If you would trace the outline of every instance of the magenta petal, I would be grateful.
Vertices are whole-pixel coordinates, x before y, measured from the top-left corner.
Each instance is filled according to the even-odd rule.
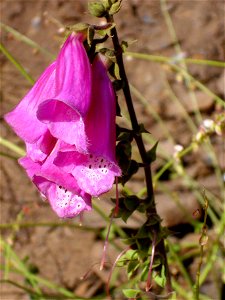
[[[31,158],[34,162],[42,162],[45,158],[46,160],[47,155],[49,155],[54,147],[56,142],[56,139],[52,136],[48,130],[37,140],[37,142],[30,144],[32,143],[26,143],[27,156]]]
[[[55,92],[55,62],[49,66],[37,81],[33,87],[17,106],[14,110],[5,115],[5,119],[9,125],[13,128],[17,135],[21,137],[24,140],[29,143],[33,143],[37,141],[47,128],[47,126],[41,122],[36,118],[36,112],[39,104],[45,100],[53,97]]]
[[[93,153],[99,156],[102,156],[106,158],[111,161],[115,161],[116,130],[115,120],[116,118],[116,100],[115,95],[112,84],[108,76],[106,68],[101,61],[100,58],[96,57],[93,64],[92,69],[92,76],[93,80],[92,85],[93,88],[92,93],[92,100],[90,109],[86,119],[86,130],[90,146],[90,153]]]
[[[76,166],[72,172],[73,176],[77,179],[77,182],[80,188],[86,192],[96,197],[104,193],[109,191],[111,189],[115,179],[115,176],[120,176],[121,172],[120,168],[114,163],[108,160],[103,157],[98,156],[90,155],[84,163],[80,165]]]
[[[65,172],[53,163],[56,156],[57,156],[58,150],[60,146],[60,142],[58,141],[56,145],[51,154],[47,158],[42,165],[40,170],[38,174],[37,172],[36,175],[42,176],[50,181],[54,182],[58,185],[60,185],[74,193],[79,193],[80,189],[74,177],[70,174]]]
[[[42,195],[48,199],[50,204],[52,208],[60,218],[72,218],[84,211],[88,211],[92,209],[91,204],[91,196],[83,192],[79,194],[74,194],[63,187],[59,186],[52,182],[45,179],[45,178],[38,176],[34,176],[33,181],[40,191]]]
[[[91,66],[85,49],[83,45],[83,35],[79,33],[80,34],[71,34],[66,41],[63,46],[57,59],[56,72],[56,98],[66,103],[72,108],[76,110],[84,117],[89,109],[91,98]]]
[[[25,169],[29,177],[32,179],[32,178],[36,173],[40,172],[41,166],[41,164],[36,162],[35,162],[28,157],[26,156],[24,157],[23,157],[18,160],[20,165]]]
[[[121,172],[120,168],[113,162],[109,161],[103,157],[93,155],[93,154],[88,155],[84,155],[80,153],[70,151],[72,152],[58,152],[54,162],[58,167],[64,171],[72,174],[76,179],[78,186],[79,184],[80,189],[93,196],[98,196],[110,190],[114,182],[115,176],[120,176]]]
[[[44,123],[48,125],[49,130],[53,136],[71,145],[75,145],[78,151],[85,152],[87,151],[87,140],[83,120],[79,113],[75,110],[69,106],[62,102],[57,100],[47,100],[40,105],[37,112],[37,118]]]
[[[32,180],[39,190],[42,196],[48,199],[52,208],[57,214],[60,218],[71,218],[77,216],[80,212],[91,210],[91,196],[87,194],[83,191],[79,190],[79,192],[74,192],[67,190],[64,186],[58,185],[54,182],[53,182],[42,176],[44,174],[41,170],[41,164],[35,163],[28,157],[24,157],[19,160],[20,164],[25,168],[28,175]],[[65,180],[60,181],[66,183],[68,187],[71,184],[68,182],[68,174],[65,174]],[[71,178],[73,176],[69,175]]]
[[[47,191],[47,198],[48,198],[52,208],[57,214],[59,217],[64,218],[72,218],[76,216],[82,212],[91,210],[91,196],[84,193],[83,193],[82,197],[81,195],[74,194],[71,192],[62,187],[63,186],[52,185]]]

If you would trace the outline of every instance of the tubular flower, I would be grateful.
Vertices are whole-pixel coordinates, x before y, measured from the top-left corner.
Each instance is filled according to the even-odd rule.
[[[115,129],[116,105],[114,91],[106,69],[100,58],[96,57],[92,66],[90,63],[84,47],[82,34],[71,34],[64,44],[56,60],[44,72],[29,92],[21,101],[16,108],[5,116],[6,121],[25,142],[27,153],[25,157],[20,159],[19,163],[24,167],[28,175],[39,190],[42,196],[47,198],[53,210],[62,218],[71,218],[76,216],[81,212],[91,210],[91,196],[97,196],[110,190],[116,176],[121,176],[121,171],[116,162],[115,153],[116,134]]]
[[[115,154],[116,134],[115,120],[116,116],[116,101],[114,91],[106,69],[99,57],[96,57],[92,66],[92,93],[91,102],[88,113],[85,119],[85,124],[87,140],[89,141],[88,149],[88,153],[81,153],[74,146],[74,149],[70,148],[69,151],[65,148],[58,152],[58,155],[55,160],[55,164],[73,175],[77,180],[78,184],[82,190],[94,196],[97,196],[110,190],[113,184],[115,176],[121,176],[121,171],[116,162]]]

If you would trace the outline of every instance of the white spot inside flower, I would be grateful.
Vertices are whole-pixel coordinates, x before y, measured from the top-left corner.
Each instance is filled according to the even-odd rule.
[[[62,209],[70,209],[74,212],[72,213],[78,213],[83,209],[85,208],[85,203],[83,199],[79,196],[74,194],[63,187],[61,186],[57,186],[56,191],[56,195],[57,199],[56,202],[56,206]]]

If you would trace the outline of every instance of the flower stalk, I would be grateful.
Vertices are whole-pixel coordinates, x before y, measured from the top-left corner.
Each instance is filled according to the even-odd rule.
[[[123,53],[122,48],[120,44],[117,32],[116,27],[111,28],[111,35],[114,48],[116,55],[116,61],[118,65],[120,77],[123,82],[123,87],[122,87],[126,103],[130,118],[135,140],[144,166],[147,195],[146,201],[150,204],[146,210],[147,222],[150,221],[149,223],[151,224],[151,219],[153,215],[158,216],[157,214],[154,196],[153,184],[151,168],[151,163],[148,158],[146,149],[143,141],[142,136],[139,132],[140,127],[137,118],[134,108],[128,81],[124,65],[123,58]],[[155,250],[156,252],[160,253],[163,258],[163,262],[165,269],[166,281],[166,285],[168,292],[172,291],[171,281],[170,276],[165,247],[163,238],[160,237],[160,239],[156,245]],[[160,217],[159,221],[151,225],[151,229],[150,229],[153,233],[156,232],[160,234],[161,227],[160,226]],[[111,23],[115,22],[112,15],[107,15],[106,18],[107,22]]]

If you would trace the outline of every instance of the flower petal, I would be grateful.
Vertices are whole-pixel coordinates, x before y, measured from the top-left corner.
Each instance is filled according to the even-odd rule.
[[[48,130],[38,139],[38,141],[37,142],[30,144],[32,143],[26,143],[27,156],[31,158],[34,162],[41,162],[50,154],[54,147],[56,142],[56,139],[52,136]]]
[[[33,162],[29,157],[25,157],[20,159],[20,164],[25,168],[28,175],[32,180],[39,190],[42,196],[48,199],[52,208],[57,214],[60,218],[71,218],[76,216],[83,211],[87,211],[91,210],[91,196],[83,191],[79,190],[78,194],[68,190],[64,187],[53,182],[44,177],[40,176],[42,173],[41,168],[41,164]],[[69,175],[65,174],[66,179],[67,181]],[[68,187],[70,185],[67,183]]]
[[[120,176],[121,172],[120,168],[113,162],[108,160],[101,156],[97,156],[93,154],[85,155],[74,151],[66,152],[61,152],[59,151],[53,163],[64,171],[72,174],[76,180],[78,185],[79,185],[80,189],[93,196],[98,196],[110,190],[114,182],[115,176]]]
[[[75,145],[78,150],[82,152],[87,152],[87,139],[84,126],[83,120],[78,111],[75,110],[63,102],[57,100],[51,99],[53,100],[48,100],[42,103],[39,107],[37,113],[37,118],[44,123],[48,125],[49,130],[53,136],[71,145]]]
[[[47,198],[48,198],[52,208],[57,214],[59,217],[64,218],[72,218],[76,216],[82,212],[91,210],[91,196],[84,193],[81,195],[74,194],[63,187],[58,185],[52,184],[48,190],[47,191]]]
[[[55,62],[48,67],[37,81],[33,87],[17,106],[14,110],[5,115],[5,119],[10,126],[11,126],[18,136],[20,136],[25,142],[32,143],[36,142],[45,131],[48,127],[36,118],[36,112],[39,104],[45,100],[50,98],[54,96],[55,90]]]
[[[83,45],[83,35],[80,33],[76,34],[71,34],[66,41],[63,46],[57,59],[56,72],[56,98],[64,102],[72,108],[77,111],[83,116],[85,116],[89,108],[91,99],[91,66],[85,49]]]
[[[92,100],[90,109],[85,122],[86,127],[86,131],[90,145],[89,149],[90,153],[96,154],[96,155],[104,157],[111,161],[115,161],[116,130],[115,120],[116,116],[116,101],[115,94],[113,89],[112,84],[108,76],[106,68],[102,62],[99,57],[96,57],[93,64],[92,69],[92,76],[93,80],[92,87]]]

